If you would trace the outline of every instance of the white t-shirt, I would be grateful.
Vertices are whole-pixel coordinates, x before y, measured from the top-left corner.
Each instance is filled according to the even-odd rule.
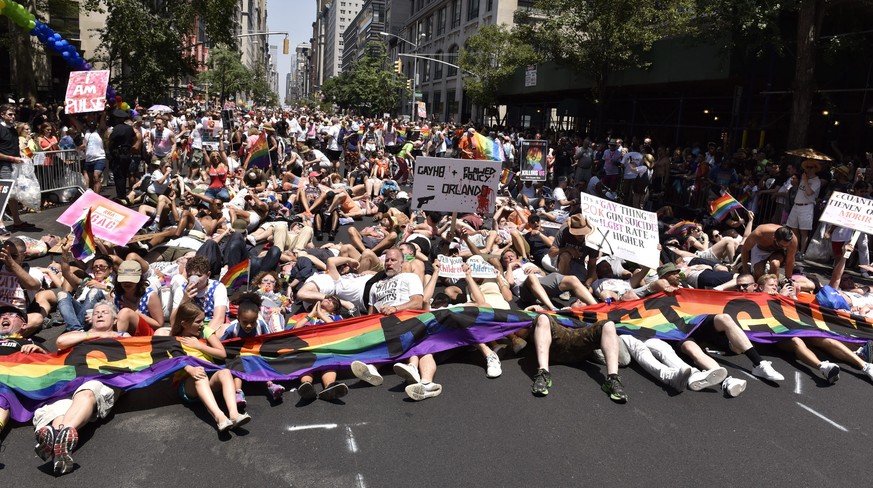
[[[203,147],[202,142],[202,131],[203,127],[202,124],[197,124],[194,129],[190,132],[191,144],[192,149],[202,150]]]
[[[818,196],[821,186],[821,180],[816,176],[808,179],[806,183],[804,183],[802,177],[799,184],[799,188],[794,201],[795,205],[800,204],[808,204],[815,203],[816,199]],[[812,195],[810,196],[806,194],[807,184],[812,190]]]
[[[317,287],[320,292],[326,295],[334,294],[335,290],[335,286],[334,281],[329,274],[321,272],[314,274],[305,281],[305,283],[315,283]]]
[[[409,302],[411,297],[417,295],[423,295],[423,286],[418,276],[413,273],[400,273],[392,278],[377,282],[371,287],[369,297],[370,305],[374,307],[377,311],[381,311],[384,307],[401,305]]]
[[[85,143],[85,158],[86,162],[96,161],[102,159],[106,159],[105,151],[102,138],[98,132],[94,131],[88,131],[83,134],[83,138]]]
[[[340,149],[338,142],[338,140],[340,129],[340,125],[332,125],[327,131],[327,133],[330,137],[327,145],[327,149],[333,151],[339,151]]]
[[[335,286],[335,295],[339,298],[353,303],[358,310],[363,310],[364,306],[363,301],[363,295],[366,283],[372,278],[372,275],[356,274],[347,274],[340,277],[340,279],[334,282]]]
[[[169,175],[164,181],[164,183],[159,183],[159,180],[164,177],[163,171],[159,168],[154,171],[151,176],[151,182],[147,189],[148,192],[153,194],[160,195],[164,194],[169,186],[168,182],[171,181]]]
[[[627,180],[636,179],[640,173],[637,169],[642,164],[643,156],[640,152],[628,152],[621,161],[624,166],[624,179]]]

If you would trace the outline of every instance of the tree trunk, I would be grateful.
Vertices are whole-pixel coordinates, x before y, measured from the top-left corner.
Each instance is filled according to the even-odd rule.
[[[792,100],[792,118],[785,149],[795,149],[805,147],[807,143],[807,136],[812,112],[813,100],[815,92],[815,74],[819,29],[825,5],[825,0],[802,0],[799,10],[796,55],[796,61]]]

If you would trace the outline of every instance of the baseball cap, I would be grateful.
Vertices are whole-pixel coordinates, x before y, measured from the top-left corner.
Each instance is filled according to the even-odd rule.
[[[124,260],[118,268],[117,279],[119,283],[137,283],[140,281],[142,274],[142,268],[139,262],[132,260]]]

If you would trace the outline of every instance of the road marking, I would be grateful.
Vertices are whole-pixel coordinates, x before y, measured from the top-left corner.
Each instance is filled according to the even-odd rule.
[[[799,371],[795,371],[795,384],[794,393],[799,395],[802,393],[801,376],[801,375]]]
[[[740,371],[740,372],[752,379],[756,381],[759,381],[759,379],[753,375],[745,371],[741,370]]]
[[[347,436],[347,444],[349,451],[353,453],[357,453],[358,449],[351,427],[346,426]]]
[[[797,401],[796,404],[811,413],[825,421],[831,424],[831,425],[844,432],[849,432],[846,428],[823,415],[819,413],[811,408]]]
[[[358,473],[356,476],[356,480],[359,488],[366,488],[362,474]]]
[[[333,429],[338,427],[338,424],[334,423],[329,424],[315,424],[309,425],[291,426],[287,428],[287,431],[294,431],[314,429]]]

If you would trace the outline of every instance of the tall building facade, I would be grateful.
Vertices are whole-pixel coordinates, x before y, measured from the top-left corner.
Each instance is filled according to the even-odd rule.
[[[294,76],[295,90],[298,99],[309,97],[312,93],[310,81],[311,77],[310,75],[313,70],[312,63],[312,51],[310,43],[301,43],[296,46],[294,59],[294,63],[291,70]]]
[[[372,41],[383,42],[382,32],[386,30],[385,0],[366,0],[358,13],[345,30],[343,37],[342,72],[348,71],[366,52],[368,44]]]
[[[363,0],[333,0],[327,11],[325,26],[323,68],[323,79],[328,79],[339,74],[341,70],[344,45],[343,33],[361,9]]]
[[[239,0],[239,5],[237,17],[234,22],[235,35],[239,36],[238,46],[242,54],[241,59],[244,65],[251,69],[259,65],[269,67],[268,59],[269,53],[267,36],[253,34],[267,32],[267,15],[266,0]]]

